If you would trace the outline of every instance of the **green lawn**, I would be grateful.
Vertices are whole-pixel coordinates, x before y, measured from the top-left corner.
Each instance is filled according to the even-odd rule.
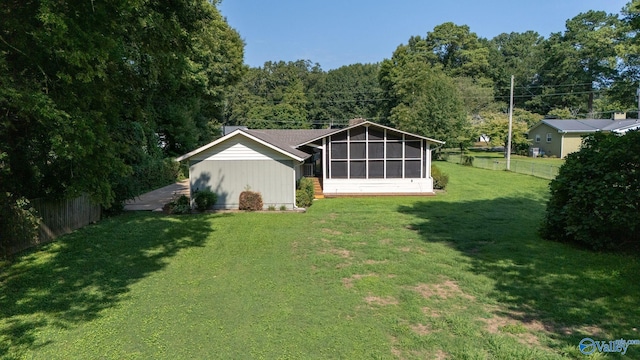
[[[534,177],[437,163],[451,178],[448,191],[435,197],[393,197],[317,200],[307,213],[240,213],[182,216],[166,216],[148,213],[126,214],[83,229],[0,266],[0,358],[59,359],[205,359],[307,359],[535,359],[584,358],[576,346],[586,335],[597,340],[639,339],[640,260],[622,255],[597,254],[542,240],[535,234],[544,211],[548,182]],[[640,346],[630,346],[626,355],[609,358],[640,358]],[[608,358],[600,354],[589,358]]]
[[[539,157],[535,158],[517,155],[511,155],[510,171],[517,173],[539,177],[547,179],[552,179],[556,177],[560,168],[564,163],[565,159],[551,158],[545,158]],[[474,158],[473,165],[475,167],[492,170],[505,170],[507,162],[503,152],[492,152],[477,150],[469,151],[465,154]],[[446,150],[448,162],[460,164],[460,151],[456,151]]]

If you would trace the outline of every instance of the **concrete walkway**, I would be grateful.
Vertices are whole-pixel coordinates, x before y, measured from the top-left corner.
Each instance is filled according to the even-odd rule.
[[[125,203],[124,210],[131,211],[162,211],[162,207],[176,196],[184,195],[189,196],[189,179],[187,179],[141,195],[133,200],[130,200]]]

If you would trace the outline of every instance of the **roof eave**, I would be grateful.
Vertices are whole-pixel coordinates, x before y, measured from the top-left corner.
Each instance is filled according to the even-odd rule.
[[[295,160],[301,162],[308,158],[310,155],[303,157],[298,156],[270,143],[256,137],[250,134],[245,132],[241,129],[238,129],[229,134],[218,139],[206,145],[194,150],[175,159],[177,161],[181,161],[186,160],[196,155],[229,139],[238,135],[242,135],[271,149]]]

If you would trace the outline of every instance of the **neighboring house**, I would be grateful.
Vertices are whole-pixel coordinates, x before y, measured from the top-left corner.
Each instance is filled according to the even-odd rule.
[[[546,119],[541,121],[530,129],[528,133],[528,137],[531,142],[532,153],[538,148],[540,153],[549,156],[555,155],[560,158],[563,158],[570,153],[578,151],[582,143],[582,137],[598,131],[609,132],[623,133],[627,131],[640,128],[640,121],[636,120],[585,119],[558,120],[556,119]]]
[[[303,176],[319,177],[324,196],[349,195],[402,194],[433,194],[433,181],[431,177],[431,150],[444,142],[413,134],[366,121],[343,129],[287,130],[259,130],[239,129],[211,143],[177,158],[176,161],[189,161],[190,193],[206,188],[218,194],[216,208],[233,209],[238,207],[240,193],[247,188],[262,193],[264,208],[269,206],[294,208],[296,183]]]

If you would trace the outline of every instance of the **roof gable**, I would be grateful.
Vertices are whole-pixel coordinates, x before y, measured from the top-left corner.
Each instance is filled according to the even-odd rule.
[[[341,129],[334,129],[334,131],[328,133],[318,137],[310,139],[305,142],[301,142],[298,146],[304,145],[321,139],[330,135],[334,135],[352,129],[363,126],[371,127],[375,127],[380,129],[384,129],[398,133],[407,135],[428,141],[429,142],[439,144],[445,144],[444,141],[437,140],[419,135],[403,131],[390,127],[371,122],[372,121],[366,121]]]
[[[281,154],[298,161],[302,161],[310,155],[308,154],[293,148],[289,151],[286,149],[281,148],[251,134],[246,130],[239,129],[212,142],[181,156],[177,157],[175,161],[181,161],[186,160],[211,148],[217,145],[227,141],[237,136],[245,137]]]

